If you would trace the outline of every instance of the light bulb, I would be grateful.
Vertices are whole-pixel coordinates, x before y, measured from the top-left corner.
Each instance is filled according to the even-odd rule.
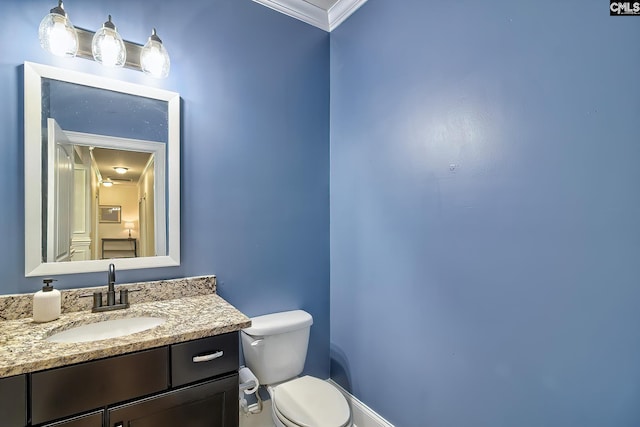
[[[78,49],[78,38],[75,29],[64,10],[63,2],[60,0],[58,6],[50,10],[50,13],[43,18],[39,27],[39,38],[41,46],[46,50],[55,55],[65,57],[74,57]]]
[[[155,28],[154,28],[151,35],[146,43],[141,50],[140,59],[141,68],[143,72],[157,78],[165,78],[169,75],[170,65],[170,59],[167,50],[163,45],[161,39],[157,36]]]
[[[92,53],[95,60],[105,66],[110,67],[121,67],[125,64],[126,58],[126,49],[122,38],[117,31],[115,25],[111,22],[111,17],[109,14],[108,21],[103,24],[102,28],[95,33],[92,40]]]

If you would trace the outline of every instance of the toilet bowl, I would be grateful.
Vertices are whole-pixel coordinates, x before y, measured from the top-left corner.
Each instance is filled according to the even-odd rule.
[[[276,386],[267,387],[272,400],[272,414],[277,427],[319,427],[323,426],[340,427],[350,426],[350,409],[344,396],[335,387],[323,380],[310,376],[302,376]]]
[[[306,358],[310,328],[313,322],[311,315],[303,310],[296,310],[265,315],[252,318],[252,326],[243,330],[241,336],[246,365],[256,376],[261,384],[265,385],[272,401],[272,417],[276,427],[347,427],[351,425],[351,413],[346,398],[337,388],[327,382],[309,375],[301,376]]]

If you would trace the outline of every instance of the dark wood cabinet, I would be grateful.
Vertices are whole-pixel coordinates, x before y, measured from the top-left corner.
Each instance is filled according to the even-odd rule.
[[[217,376],[229,372],[238,370],[239,356],[238,333],[232,333],[171,345],[171,385],[175,387]]]
[[[164,347],[58,368],[32,374],[31,380],[32,412],[32,424],[37,424],[74,415],[112,404],[166,390],[168,386],[168,371],[169,363],[167,347]],[[68,398],[71,393],[74,398]]]
[[[88,414],[76,417],[62,421],[49,424],[45,424],[45,425],[41,427],[102,427],[103,425],[104,411],[98,411]]]
[[[107,427],[171,427],[175,426],[186,427],[225,427],[238,426],[238,398],[237,394],[238,380],[238,375],[234,374],[223,378],[174,390],[107,410]]]
[[[27,419],[27,379],[26,375],[19,375],[0,379],[0,403],[1,425],[5,427],[22,427],[26,425]]]
[[[2,427],[19,427],[30,426],[55,427],[238,427],[238,383],[239,351],[238,332],[221,335],[63,367],[0,380],[0,408],[3,415]],[[27,377],[30,377],[30,393],[27,393]],[[30,412],[26,411],[28,398],[30,403]],[[18,405],[22,395],[22,406]]]

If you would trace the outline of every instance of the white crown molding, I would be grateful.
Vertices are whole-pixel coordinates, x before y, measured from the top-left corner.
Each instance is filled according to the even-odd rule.
[[[329,32],[332,31],[364,4],[368,0],[339,0],[334,6],[329,9],[328,14]]]
[[[328,11],[304,0],[252,0],[258,3],[289,16],[300,20],[328,32],[334,29],[368,0],[338,0]]]
[[[321,8],[306,2],[303,0],[253,0],[253,1],[277,11],[329,32],[329,26],[327,14],[327,11]]]

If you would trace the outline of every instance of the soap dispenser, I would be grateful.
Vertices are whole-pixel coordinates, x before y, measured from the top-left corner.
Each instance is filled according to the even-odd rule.
[[[55,279],[48,278],[43,280],[43,285],[42,290],[35,292],[33,300],[33,318],[34,322],[48,322],[59,318],[61,311],[61,292],[53,288],[52,283]]]

